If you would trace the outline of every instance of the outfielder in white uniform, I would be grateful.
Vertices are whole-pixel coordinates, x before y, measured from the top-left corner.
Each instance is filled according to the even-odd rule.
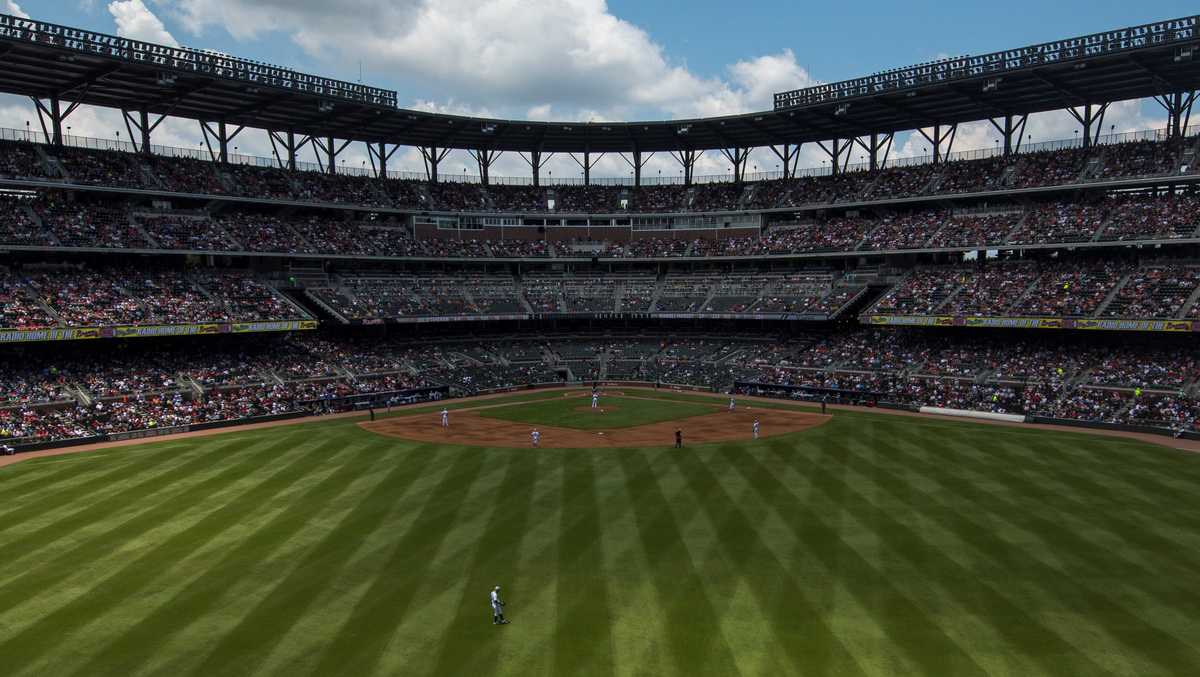
[[[735,410],[736,403],[735,399],[732,395],[729,400],[728,411],[730,411],[731,412]]]
[[[760,424],[758,419],[754,419],[752,428],[753,434],[753,439],[759,439]]]
[[[594,409],[598,408],[598,404],[599,396],[597,392],[593,392],[591,398],[591,408]]]
[[[505,604],[499,596],[500,586],[497,585],[490,594],[490,605],[492,609],[493,617],[493,624],[506,624],[509,622],[504,618],[503,609]]]
[[[448,428],[448,410],[444,408],[441,412],[441,424],[443,428]]]
[[[539,447],[540,441],[540,432],[536,429],[531,432],[531,439],[533,447]]]

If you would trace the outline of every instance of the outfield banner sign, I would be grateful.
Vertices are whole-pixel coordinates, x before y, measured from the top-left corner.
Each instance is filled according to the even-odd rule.
[[[1078,319],[1072,318],[1035,317],[942,316],[907,316],[875,314],[860,317],[860,323],[879,326],[927,326],[985,328],[1044,329],[1069,329],[1111,331],[1133,331],[1183,333],[1200,331],[1200,322],[1188,320]]]
[[[298,331],[316,330],[318,322],[314,320],[289,320],[236,323],[217,323],[96,327],[56,328],[25,330],[0,330],[0,343],[44,342],[86,340],[113,338],[151,338],[158,337]]]

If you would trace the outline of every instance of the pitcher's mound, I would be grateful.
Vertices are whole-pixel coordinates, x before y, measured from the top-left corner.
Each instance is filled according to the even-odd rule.
[[[755,419],[760,421],[760,437],[764,438],[805,430],[827,422],[832,416],[798,411],[766,409],[757,409],[753,411],[722,412],[633,427],[596,431],[486,419],[471,411],[456,411],[449,428],[441,428],[440,423],[427,415],[396,417],[359,425],[365,429],[376,433],[414,441],[490,447],[531,447],[530,432],[536,428],[541,434],[541,448],[608,448],[662,446],[673,446],[675,430],[682,429],[685,445],[752,439],[752,426]]]

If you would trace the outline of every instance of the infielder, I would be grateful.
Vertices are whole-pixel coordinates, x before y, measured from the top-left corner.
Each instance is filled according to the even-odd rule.
[[[540,432],[536,429],[531,432],[531,440],[533,448],[539,447],[540,443]]]
[[[500,586],[496,585],[490,595],[490,605],[492,609],[493,617],[493,624],[506,624],[509,622],[504,618],[503,609],[505,604],[501,599],[499,594],[500,590]]]
[[[448,428],[448,410],[444,408],[441,412],[441,424],[443,428]]]
[[[598,408],[599,395],[597,391],[593,391],[591,397],[591,408],[594,409]]]
[[[758,418],[753,421],[752,429],[753,435],[753,439],[759,439],[760,424]]]

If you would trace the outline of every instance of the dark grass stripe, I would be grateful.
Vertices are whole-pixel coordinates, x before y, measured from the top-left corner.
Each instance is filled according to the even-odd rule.
[[[705,581],[692,562],[679,523],[650,466],[645,451],[625,450],[616,456],[624,473],[626,488],[633,505],[633,513],[644,558],[650,568],[646,573],[658,599],[662,623],[667,635],[666,642],[674,670],[678,674],[710,674],[733,675],[739,673],[731,649],[726,643],[717,626],[717,615],[705,592]]]
[[[405,453],[401,462],[390,461],[394,465],[303,557],[284,579],[280,581],[218,641],[202,662],[191,672],[197,675],[254,674],[293,627],[302,620],[331,583],[355,575],[346,570],[361,543],[370,541],[411,494],[417,481],[448,466],[448,459],[439,456],[434,445],[423,445]],[[185,668],[180,666],[172,673],[181,674]]]
[[[1002,590],[990,581],[976,576],[949,558],[938,556],[932,579],[939,581],[956,580],[977,582],[971,590],[947,586],[966,606],[981,596],[987,613],[978,617],[991,625],[1023,656],[1038,663],[1046,674],[1109,674],[1105,667],[1095,662],[1085,649],[1075,646],[1047,625],[1036,621],[1020,602],[1011,599],[1012,592]],[[889,444],[880,437],[873,438],[889,458],[901,461],[908,467],[918,468],[925,464],[923,473],[947,492],[958,494],[961,501],[945,504],[945,509],[933,509],[944,503],[932,494],[924,491],[910,507],[953,534],[987,560],[1003,557],[1015,559],[1021,554],[990,534],[987,525],[973,518],[970,513],[961,509],[962,505],[983,506],[986,501],[986,492],[973,486],[971,482],[943,482],[940,478],[942,468],[904,450],[906,446],[920,444],[917,440],[905,439],[903,444]],[[1094,614],[1103,606],[1114,606],[1100,595],[1079,599],[1079,580],[1030,556],[1025,556],[1004,581],[1011,586],[1020,581],[1039,587],[1042,600],[1053,600],[1103,624],[1106,614]],[[1042,525],[1052,531],[1047,544],[1072,542],[1057,540],[1071,537],[1070,530],[1062,528],[1047,519]],[[911,531],[902,523],[884,514],[892,532],[908,538]],[[1135,647],[1129,647],[1152,663],[1165,664],[1145,654],[1146,647]],[[1029,513],[1030,505],[1015,505],[1019,513]],[[958,461],[968,463],[973,454],[961,454]],[[993,512],[994,518],[1006,521],[1004,512]],[[935,548],[925,552],[927,557],[939,551]],[[903,547],[905,541],[897,540],[897,546]],[[893,431],[888,438],[896,439]]]
[[[804,543],[807,551],[821,562],[832,580],[837,580],[864,609],[873,610],[872,619],[884,633],[892,646],[924,675],[981,675],[986,673],[960,645],[945,633],[944,629],[880,568],[881,564],[867,560],[851,545],[844,540],[844,532],[831,528],[814,506],[795,497],[769,468],[751,453],[728,460],[752,484],[761,488],[759,493],[789,524],[795,538]],[[810,477],[814,490],[824,495],[831,504],[854,515],[866,525],[872,524],[874,506],[862,506],[844,477],[848,455],[845,449],[825,443],[822,455],[830,460],[799,466],[806,454],[798,453],[787,454],[791,448],[780,444],[767,444],[769,448],[796,471]],[[890,535],[877,532],[878,538],[886,542]]]
[[[554,674],[615,675],[612,632],[612,615],[608,594],[607,573],[604,569],[604,553],[593,455],[574,454],[563,457],[564,468],[561,489],[556,585],[556,625],[554,629]]]
[[[77,505],[85,499],[95,502],[96,496],[117,491],[124,491],[124,484],[134,477],[152,476],[156,470],[164,469],[164,474],[195,458],[193,455],[164,453],[155,455],[146,463],[122,463],[112,466],[102,463],[92,463],[86,468],[71,467],[56,469],[40,478],[51,482],[26,483],[10,491],[8,484],[0,480],[6,507],[13,508],[0,514],[0,534],[46,514],[42,506],[53,506],[54,510]]]
[[[404,533],[398,536],[391,554],[341,627],[332,634],[330,643],[320,656],[312,673],[316,675],[367,675],[380,660],[393,631],[403,619],[416,594],[419,582],[424,580],[430,571],[435,554],[455,525],[466,498],[479,477],[484,464],[485,455],[472,450],[457,452],[451,468],[424,503],[414,521]]]
[[[729,494],[707,462],[692,454],[669,454],[675,466],[683,476],[714,531],[720,556],[728,559],[736,576],[750,591],[764,615],[762,622],[764,632],[770,633],[796,673],[851,675],[864,674],[852,654],[825,622],[820,612],[811,605],[799,582],[760,536],[756,525],[749,521],[740,506],[742,502]],[[747,453],[741,445],[722,445],[718,450],[726,458]],[[759,497],[765,503],[766,496]],[[750,485],[755,492],[758,487]]]
[[[495,498],[492,511],[469,555],[462,592],[455,614],[445,630],[430,675],[455,675],[484,674],[493,669],[499,657],[503,634],[513,628],[490,628],[491,612],[487,601],[492,586],[515,580],[514,564],[520,556],[521,536],[525,533],[532,511],[540,465],[553,463],[550,457],[522,452],[506,452],[508,457],[503,482]],[[520,591],[508,585],[504,596],[521,595]],[[536,619],[526,617],[517,624],[535,624]]]
[[[39,550],[61,539],[73,537],[76,532],[96,524],[109,524],[129,510],[135,514],[63,552],[55,553],[48,561],[43,558],[37,568],[22,570],[11,566],[16,560],[10,560],[4,573],[22,571],[0,586],[0,609],[11,608],[35,595],[38,591],[52,588],[75,573],[75,565],[80,562],[92,562],[157,524],[170,520],[209,493],[219,490],[253,469],[269,464],[273,459],[244,450],[239,452],[231,447],[221,447],[212,454],[198,457],[165,473],[143,480],[105,501],[83,506],[52,524],[3,544],[6,552],[17,552],[19,557],[38,555]],[[294,443],[289,439],[282,439],[270,447],[271,451],[282,451]]]
[[[240,519],[288,488],[310,470],[311,462],[326,456],[343,443],[335,438],[317,446],[296,458],[220,507],[204,515],[198,520],[103,579],[95,582],[89,590],[0,643],[0,664],[15,666],[21,670],[58,648],[65,637],[93,622],[106,612],[131,598],[166,573],[170,566],[195,552],[225,531],[237,525]],[[204,501],[214,494],[211,489],[229,485],[224,482],[215,486],[198,485],[190,494],[197,501]],[[167,507],[149,523],[155,524],[172,516],[174,506]]]
[[[72,463],[65,469],[60,462],[86,456],[55,459],[55,463],[38,463],[31,459],[0,469],[0,485],[6,498],[12,500],[6,505],[16,505],[16,499],[36,493],[40,499],[50,491],[56,491],[83,482],[98,482],[103,476],[118,477],[126,473],[131,462],[90,462]],[[150,454],[132,464],[147,470],[171,460],[183,451],[184,445],[177,444],[158,453]],[[19,509],[0,513],[0,522],[5,522],[10,515],[18,513]]]
[[[233,546],[223,558],[190,582],[169,599],[113,640],[73,674],[79,677],[98,673],[131,674],[138,671],[160,647],[204,616],[218,610],[229,582],[241,579],[304,529],[310,520],[318,516],[335,500],[346,493],[354,483],[369,473],[386,459],[375,448],[345,447],[308,471],[314,472],[327,465],[335,466],[333,471],[298,495],[290,498],[287,507]]]
[[[1108,588],[1096,589],[1091,583],[1091,577],[1054,568],[1035,558],[1026,558],[1022,580],[1039,588],[1046,597],[1060,602],[1064,607],[1093,621],[1115,641],[1146,663],[1168,670],[1181,665],[1200,665],[1200,652],[1191,644],[1142,620],[1138,614],[1116,602]],[[1055,520],[1056,512],[1045,514],[1029,504],[1010,502],[1007,511],[999,514],[1000,519],[1035,533],[1049,551],[1063,550],[1080,555],[1087,561],[1092,562],[1107,584],[1119,578],[1121,586],[1136,588],[1159,604],[1187,617],[1200,610],[1200,596],[1185,586],[1174,586],[1153,571],[1083,537],[1076,531]],[[975,503],[982,503],[985,491],[966,481],[943,487]],[[978,524],[959,527],[965,542],[978,547],[980,543]],[[1124,575],[1111,570],[1113,559],[1119,557],[1130,562],[1137,571]],[[954,511],[943,511],[942,520],[971,521]],[[1168,584],[1167,590],[1150,589],[1148,583]],[[1019,491],[1023,485],[1009,476],[1009,485]]]

